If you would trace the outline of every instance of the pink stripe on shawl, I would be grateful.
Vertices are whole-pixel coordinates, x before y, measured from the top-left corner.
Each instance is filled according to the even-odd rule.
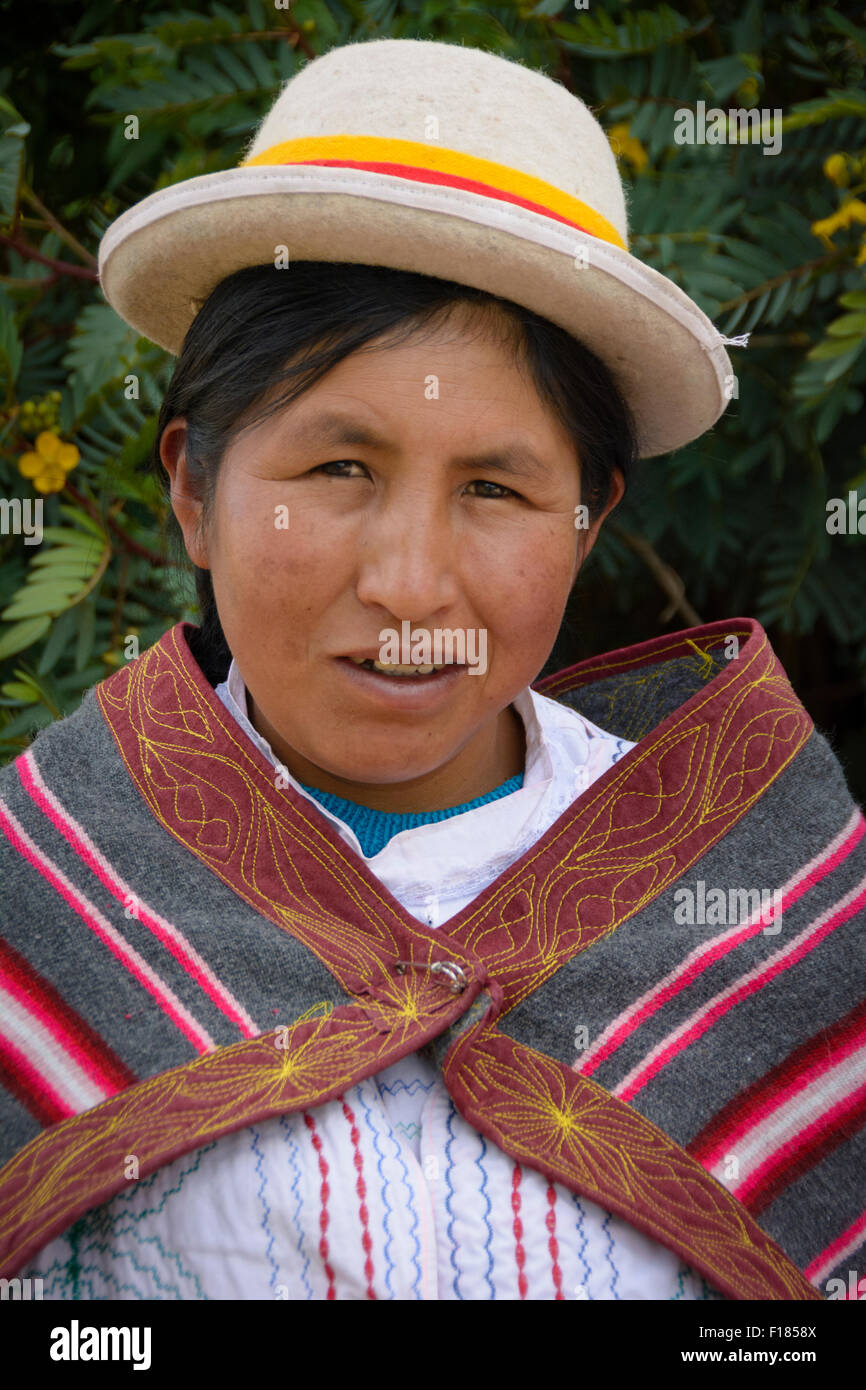
[[[728,1124],[716,1140],[701,1150],[699,1155],[702,1165],[709,1168],[725,1153],[744,1140],[747,1135],[751,1136],[750,1142],[759,1146],[761,1142],[760,1131],[768,1127],[770,1119],[775,1127],[780,1121],[779,1111],[813,1083],[836,1069],[855,1053],[863,1050],[866,1042],[866,1017],[859,1028],[830,1051],[810,1060],[806,1059],[798,1066],[793,1066],[785,1082],[769,1088],[766,1094],[752,1105],[745,1105],[738,1119]]]
[[[665,977],[654,985],[632,1005],[622,1011],[572,1064],[572,1069],[589,1077],[647,1019],[719,959],[745,941],[763,931],[767,924],[758,912],[745,924],[737,924],[694,950]],[[801,896],[839,866],[857,846],[866,832],[866,820],[858,807],[838,835],[811,861],[800,869],[782,888],[782,913],[789,909]]]
[[[821,1283],[824,1279],[841,1261],[860,1247],[866,1237],[866,1209],[846,1230],[812,1260],[804,1271],[807,1278],[816,1285]]]
[[[117,872],[81,826],[61,804],[58,798],[46,785],[31,750],[27,750],[15,763],[22,784],[36,804],[52,822],[79,856],[102,883],[119,901],[124,902],[131,896],[136,900],[136,919],[148,928],[164,947],[225,1015],[236,1024],[244,1037],[256,1037],[260,1031],[246,1010],[214,973],[209,965],[176,927],[144,904]]]
[[[0,990],[5,991],[30,1017],[36,1027],[50,1038],[52,1047],[58,1047],[66,1065],[74,1066],[86,1079],[102,1093],[100,1099],[116,1093],[118,1089],[116,1081],[101,1067],[99,1059],[86,1051],[75,1036],[54,1013],[50,1012],[41,1001],[21,985],[0,963]]]
[[[818,1148],[823,1138],[839,1129],[850,1114],[861,1107],[866,1099],[866,1083],[855,1090],[848,1092],[833,1105],[821,1111],[811,1123],[800,1127],[737,1186],[733,1190],[736,1197],[748,1206],[757,1189],[764,1186],[775,1171],[783,1172],[787,1164],[796,1163],[798,1152],[805,1147]]]
[[[6,804],[0,799],[0,827],[12,845],[72,908],[144,989],[154,997],[161,1008],[201,1055],[215,1049],[216,1045],[205,1029],[197,1022],[179,999],[140,955],[130,946],[96,907],[74,887],[57,865],[42,852],[20,824]]]
[[[676,1056],[695,1042],[735,1005],[768,985],[781,972],[790,968],[817,946],[826,936],[853,916],[866,904],[866,876],[856,884],[854,889],[811,923],[792,942],[720,992],[664,1038],[622,1079],[612,1093],[624,1100],[630,1100],[642,1089]]]

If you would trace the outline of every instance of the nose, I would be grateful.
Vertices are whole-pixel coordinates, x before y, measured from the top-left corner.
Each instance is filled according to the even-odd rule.
[[[419,487],[384,502],[368,520],[361,544],[356,590],[361,603],[382,608],[395,619],[418,622],[448,610],[455,604],[459,594],[455,530],[446,502]]]

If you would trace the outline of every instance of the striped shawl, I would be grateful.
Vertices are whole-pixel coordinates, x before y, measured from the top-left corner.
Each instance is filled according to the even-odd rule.
[[[224,710],[194,654],[198,630],[184,623],[88,693],[76,713],[46,729],[0,777],[0,1274],[11,1277],[47,1242],[128,1184],[128,1155],[137,1155],[139,1177],[252,1122],[321,1104],[411,1052],[426,1048],[463,1118],[509,1155],[620,1216],[678,1253],[727,1298],[808,1299],[832,1296],[831,1279],[856,1280],[866,1264],[866,826],[829,744],[798,701],[760,625],[741,617],[672,634],[585,661],[536,687],[637,746],[584,792],[517,862],[441,929],[428,929],[403,909],[308,800],[275,784],[273,768]]]

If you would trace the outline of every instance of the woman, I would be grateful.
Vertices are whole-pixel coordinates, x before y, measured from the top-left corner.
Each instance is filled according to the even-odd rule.
[[[108,301],[143,333],[181,355],[160,416],[155,452],[198,581],[202,626],[179,623],[0,775],[0,827],[4,831],[5,1165],[0,1174],[2,1272],[42,1278],[46,1297],[816,1299],[863,1254],[863,1134],[855,1042],[863,1021],[864,820],[755,621],[735,617],[594,658],[532,686],[552,649],[573,582],[637,460],[683,444],[712,426],[731,392],[724,342],[688,297],[627,253],[623,193],[603,131],[582,103],[544,76],[480,51],[388,39],[331,51],[286,84],[241,169],[168,188],[122,216],[103,240],[100,271]]]

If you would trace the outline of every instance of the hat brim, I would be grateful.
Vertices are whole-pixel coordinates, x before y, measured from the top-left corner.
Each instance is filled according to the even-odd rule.
[[[193,178],[154,193],[120,216],[107,230],[99,246],[99,277],[108,304],[141,334],[176,355],[202,302],[222,279],[245,266],[274,263],[277,246],[287,246],[291,261],[319,260],[380,265],[459,281],[521,304],[568,331],[604,361],[634,413],[641,459],[677,450],[706,432],[723,414],[731,395],[732,367],[719,332],[702,310],[675,284],[622,249],[530,210],[468,191],[419,184],[381,173],[322,166],[247,167]]]

